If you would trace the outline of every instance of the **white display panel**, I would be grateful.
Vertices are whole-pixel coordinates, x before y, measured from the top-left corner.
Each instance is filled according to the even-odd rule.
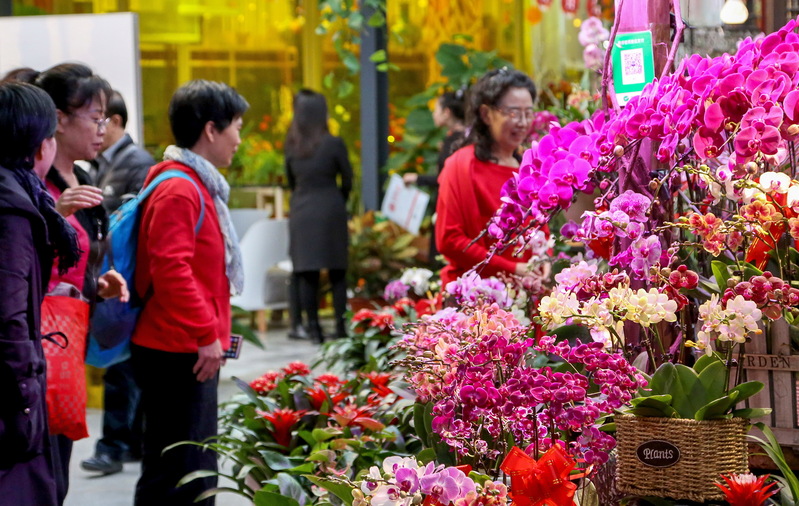
[[[127,130],[136,142],[143,143],[140,60],[138,30],[138,19],[136,13],[113,13],[109,14],[81,14],[69,15],[0,17],[0,76],[17,67],[30,67],[40,71],[64,62],[79,62],[88,65],[96,73],[108,81],[112,87],[122,94],[128,110]]]

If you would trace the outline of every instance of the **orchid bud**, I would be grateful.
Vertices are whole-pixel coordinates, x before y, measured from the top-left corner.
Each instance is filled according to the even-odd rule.
[[[613,153],[616,157],[620,157],[624,154],[624,150],[623,146],[619,145],[616,145],[614,148]]]
[[[750,174],[755,174],[758,170],[758,166],[756,162],[750,161],[745,164],[746,171]]]
[[[794,136],[798,134],[799,134],[799,124],[793,124],[788,127],[786,131],[789,136]]]
[[[657,190],[659,186],[659,181],[657,180],[654,180],[650,181],[648,186],[651,192],[652,191],[657,191]]]

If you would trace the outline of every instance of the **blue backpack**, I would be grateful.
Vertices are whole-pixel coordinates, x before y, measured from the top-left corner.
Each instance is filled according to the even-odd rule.
[[[104,273],[113,268],[125,278],[130,292],[130,301],[125,303],[115,299],[109,299],[97,304],[91,320],[91,325],[87,348],[86,363],[99,368],[105,368],[125,360],[130,357],[130,341],[134,331],[138,317],[149,295],[143,297],[135,292],[134,285],[140,216],[140,206],[158,185],[165,180],[177,177],[187,180],[195,186],[200,197],[201,210],[194,234],[198,233],[204,219],[205,207],[203,195],[200,189],[191,177],[179,170],[167,170],[151,181],[138,195],[121,206],[110,218],[107,249],[100,272]]]

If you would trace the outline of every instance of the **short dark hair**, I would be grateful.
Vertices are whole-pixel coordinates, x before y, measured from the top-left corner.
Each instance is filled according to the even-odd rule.
[[[183,148],[192,148],[200,138],[207,122],[211,120],[218,131],[226,129],[234,119],[243,115],[249,107],[247,101],[236,91],[225,83],[202,80],[192,80],[180,87],[174,94],[170,102],[168,112],[171,127],[177,146]]]
[[[57,109],[65,113],[69,113],[88,104],[94,99],[104,95],[106,102],[112,93],[112,88],[106,80],[93,73],[92,69],[85,65],[78,63],[62,63],[42,72],[35,80],[35,84],[46,91],[52,99]]]
[[[484,105],[495,107],[510,88],[523,88],[529,90],[532,100],[536,100],[536,88],[531,78],[522,72],[504,67],[492,70],[483,75],[470,90],[469,95],[467,113],[467,122],[471,128],[466,144],[475,144],[475,156],[482,161],[496,161],[492,153],[492,146],[494,141],[491,135],[489,126],[482,119],[480,113],[480,107]]]
[[[33,83],[40,73],[36,70],[29,67],[19,67],[9,71],[0,79],[0,83],[9,82],[21,82],[33,84]]]
[[[119,115],[121,119],[121,125],[124,130],[126,126],[128,118],[128,113],[125,102],[121,94],[117,90],[113,90],[106,106],[106,116],[109,118],[114,115]]]
[[[0,144],[0,166],[13,170],[29,170],[33,168],[35,155],[44,140],[54,136],[56,128],[56,108],[51,98],[42,90],[28,83],[10,81],[0,84],[0,138],[5,140]]]
[[[293,117],[287,133],[285,144],[285,152],[289,155],[301,159],[310,157],[323,139],[329,132],[328,123],[328,113],[326,100],[323,95],[309,89],[301,89],[295,96],[293,102]]]
[[[455,118],[462,122],[465,120],[465,92],[462,88],[461,90],[445,92],[439,98],[439,103],[442,109],[449,109]]]

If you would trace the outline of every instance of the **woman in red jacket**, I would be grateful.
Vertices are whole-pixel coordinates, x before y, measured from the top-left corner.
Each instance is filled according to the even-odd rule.
[[[535,86],[528,76],[518,71],[504,68],[488,72],[471,88],[466,119],[470,129],[465,146],[453,153],[447,160],[439,177],[439,193],[437,205],[436,244],[448,263],[440,272],[443,286],[459,277],[485,259],[491,243],[487,235],[472,243],[481,233],[500,206],[500,191],[504,183],[518,170],[521,158],[520,145],[529,138],[533,116],[533,104],[536,94]],[[526,257],[514,257],[509,249],[501,255],[496,255],[479,271],[481,275],[490,276],[501,272],[521,274],[527,271]]]
[[[202,441],[217,434],[217,390],[219,369],[223,362],[223,353],[230,345],[230,294],[241,292],[243,281],[240,250],[227,206],[230,188],[217,168],[228,166],[239,145],[243,114],[249,105],[235,90],[222,83],[197,80],[186,84],[176,91],[169,105],[169,117],[176,144],[166,149],[163,162],[150,169],[145,186],[162,172],[176,169],[185,173],[192,179],[172,178],[160,183],[143,205],[138,244],[135,288],[146,300],[132,340],[132,357],[134,373],[141,389],[144,420],[142,474],[137,485],[134,504],[140,506],[213,504],[213,498],[197,503],[192,502],[200,493],[217,485],[214,477],[201,478],[177,488],[178,481],[193,470],[217,470],[216,453],[193,446],[180,446],[163,453],[164,448],[179,441]],[[205,217],[200,224],[201,206]]]

